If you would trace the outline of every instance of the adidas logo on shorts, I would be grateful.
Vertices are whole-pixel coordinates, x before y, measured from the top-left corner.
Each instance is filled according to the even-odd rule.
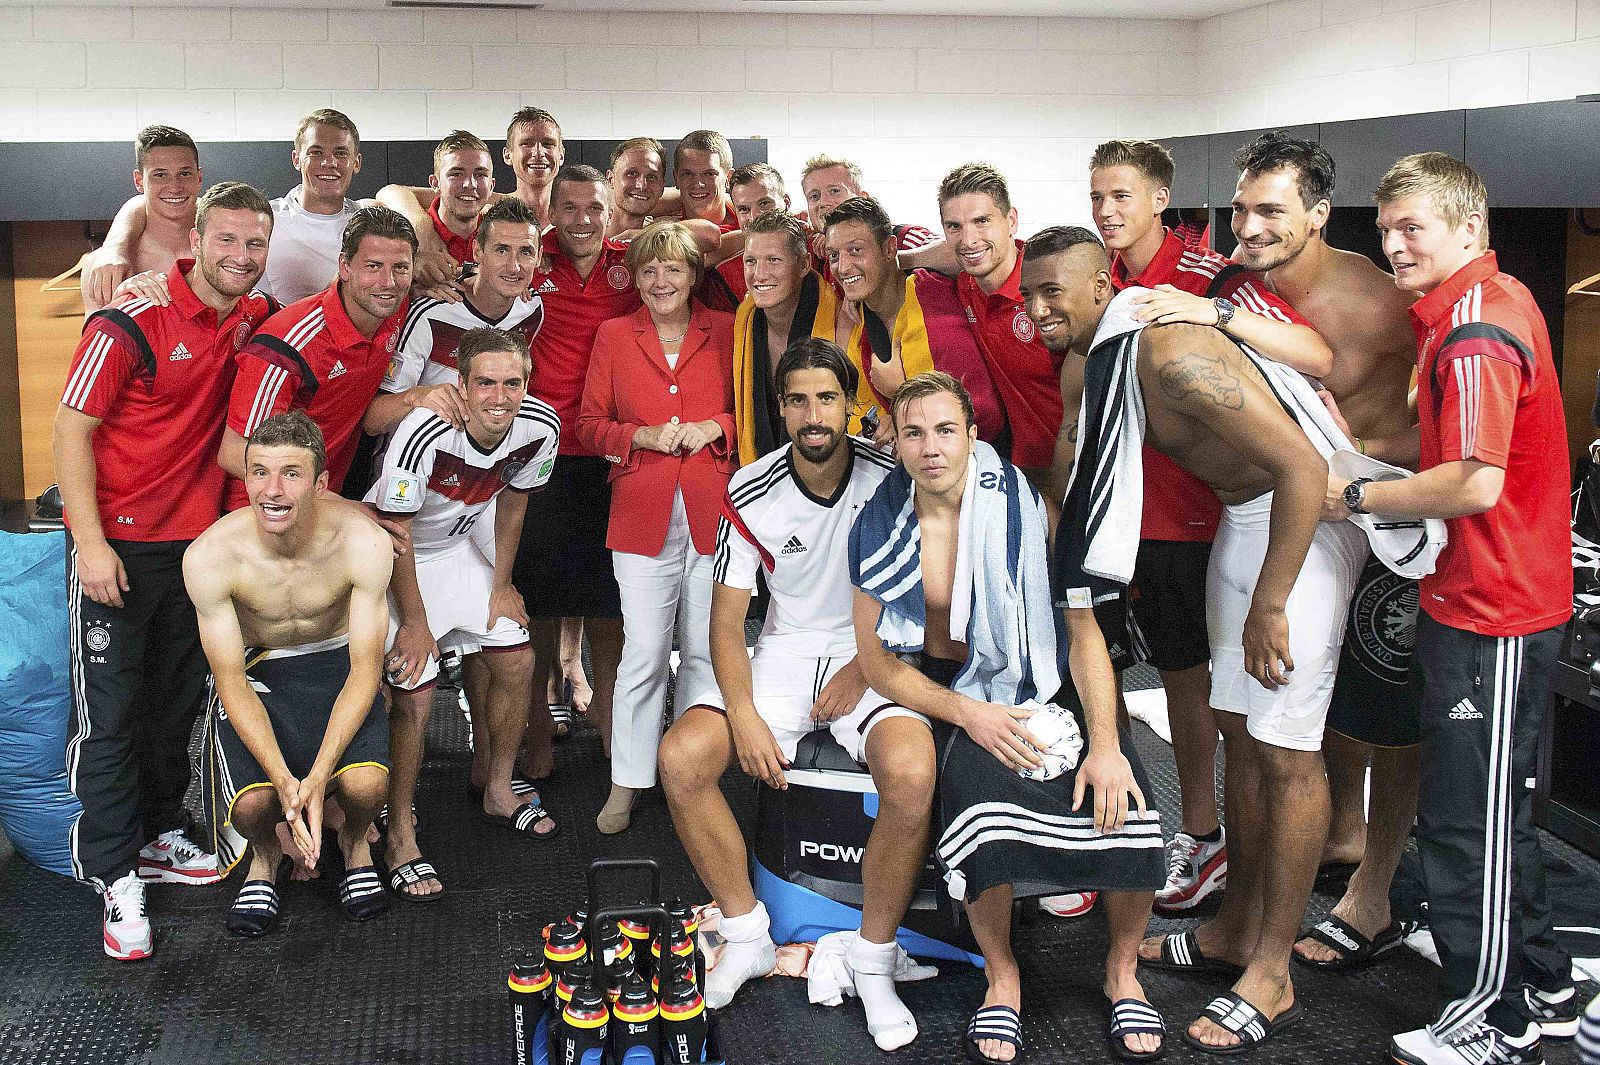
[[[785,555],[789,555],[803,553],[807,551],[806,546],[800,542],[797,535],[792,535],[780,550],[780,554]]]
[[[1483,720],[1483,714],[1472,703],[1469,699],[1463,699],[1450,710],[1448,715],[1450,719],[1459,721],[1472,720]]]

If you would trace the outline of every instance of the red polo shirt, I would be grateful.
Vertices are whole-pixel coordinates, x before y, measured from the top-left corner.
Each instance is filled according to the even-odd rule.
[[[427,214],[437,235],[444,244],[450,256],[462,265],[476,262],[476,244],[473,236],[458,236],[441,218],[439,212],[440,197],[436,196],[428,209]]]
[[[1227,298],[1240,307],[1265,316],[1302,325],[1310,324],[1276,295],[1265,288],[1253,272],[1235,271],[1212,291],[1218,275],[1233,263],[1209,248],[1187,245],[1180,235],[1168,230],[1157,254],[1137,277],[1129,277],[1126,264],[1119,253],[1113,260],[1111,278],[1117,292],[1134,285],[1153,288],[1164,283],[1194,295]],[[1214,541],[1222,504],[1211,489],[1164,454],[1147,445],[1143,449],[1145,480],[1142,538],[1150,540],[1206,542]]]
[[[397,334],[406,317],[405,300],[369,340],[355,327],[344,308],[337,279],[325,290],[289,305],[269,319],[238,357],[238,371],[227,410],[227,426],[247,439],[265,418],[293,409],[303,409],[316,422],[324,435],[330,491],[339,492],[359,444],[363,414],[377,393],[396,351]],[[229,478],[227,503],[230,511],[248,504],[243,483]]]
[[[607,238],[599,259],[586,279],[580,276],[560,247],[554,232],[548,232],[542,240],[542,249],[551,269],[536,289],[545,309],[544,324],[530,346],[538,395],[555,409],[561,420],[560,454],[592,455],[578,440],[577,424],[591,352],[599,325],[608,319],[631,313],[641,304],[625,261],[627,244]]]
[[[1044,468],[1050,466],[1063,414],[1060,392],[1059,365],[1040,341],[1035,325],[1023,309],[1019,286],[1023,255],[1023,241],[1016,241],[1016,262],[1010,276],[994,294],[985,294],[972,276],[963,272],[957,279],[957,293],[977,336],[991,375],[1003,399],[1012,434],[1012,461],[1022,467]]]
[[[1571,614],[1572,591],[1568,441],[1562,399],[1544,317],[1528,290],[1514,278],[1499,271],[1495,254],[1488,252],[1464,266],[1409,310],[1420,342],[1417,387],[1422,471],[1450,461],[1476,460],[1506,471],[1499,502],[1483,513],[1447,520],[1449,538],[1433,573],[1421,579],[1420,606],[1442,624],[1488,636],[1524,636],[1564,623]]]
[[[96,464],[96,492],[103,533],[108,539],[148,542],[186,541],[196,537],[221,515],[224,476],[216,460],[237,354],[277,306],[269,297],[252,290],[223,318],[195,295],[186,280],[195,260],[181,258],[166,275],[171,302],[166,308],[128,294],[88,317],[72,363],[61,402],[101,421],[91,441]]]

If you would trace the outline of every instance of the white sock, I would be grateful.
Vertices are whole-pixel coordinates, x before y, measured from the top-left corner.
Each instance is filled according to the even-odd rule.
[[[749,913],[735,917],[722,916],[717,930],[726,942],[717,964],[707,975],[704,997],[708,1009],[719,1009],[726,1006],[746,981],[768,975],[776,967],[776,947],[769,935],[770,923],[767,909],[759,901]]]
[[[855,987],[865,1009],[869,1031],[880,1049],[886,1051],[896,1050],[911,1043],[918,1035],[918,1027],[914,1017],[899,998],[895,989],[893,975],[898,946],[893,940],[885,944],[872,943],[858,934],[848,950],[847,961],[853,973]]]

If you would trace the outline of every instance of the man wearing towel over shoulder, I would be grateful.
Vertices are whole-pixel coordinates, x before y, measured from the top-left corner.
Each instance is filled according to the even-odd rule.
[[[1066,411],[1056,460],[1073,468],[1056,543],[1057,593],[1069,608],[1118,594],[1133,576],[1144,491],[1140,453],[1146,441],[1210,486],[1225,506],[1206,581],[1212,666],[1211,702],[1227,745],[1226,812],[1232,871],[1220,912],[1197,929],[1145,941],[1139,953],[1147,964],[1179,970],[1227,970],[1239,980],[1188,1027],[1187,1042],[1206,1053],[1236,1053],[1267,1038],[1300,1016],[1287,969],[1328,824],[1328,794],[1319,750],[1342,638],[1346,607],[1364,558],[1363,534],[1350,523],[1317,524],[1327,477],[1326,455],[1350,445],[1304,377],[1285,366],[1266,360],[1214,328],[1182,324],[1147,326],[1135,319],[1138,286],[1114,291],[1107,254],[1093,234],[1078,227],[1051,227],[1028,241],[1020,284],[1025,306],[1051,352],[1081,360],[1081,394],[1063,394]]]
[[[1110,931],[1105,983],[1114,1051],[1139,1061],[1163,1051],[1164,1026],[1136,980],[1137,946],[1165,872],[1158,813],[1144,807],[1149,788],[1130,740],[1118,734],[1113,673],[1106,647],[1089,605],[1067,611],[1072,682],[1064,686],[1061,665],[1069,653],[1050,599],[1047,518],[1041,497],[1019,470],[978,439],[970,397],[953,377],[933,370],[901,384],[890,405],[900,466],[885,479],[851,530],[850,548],[858,661],[872,689],[934,720],[941,767],[937,856],[953,894],[964,899],[973,932],[986,960],[989,989],[962,1042],[969,1061],[1010,1062],[1022,1054],[1020,975],[1010,943],[1012,898],[1102,889]],[[1058,741],[1043,742],[1047,725]],[[898,656],[920,656],[916,666]]]

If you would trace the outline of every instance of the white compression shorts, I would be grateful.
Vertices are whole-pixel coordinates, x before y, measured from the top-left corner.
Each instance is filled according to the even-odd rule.
[[[1288,685],[1269,691],[1246,672],[1242,634],[1267,546],[1273,493],[1269,492],[1246,503],[1225,507],[1208,566],[1206,594],[1211,660],[1211,707],[1247,716],[1247,732],[1261,742],[1292,750],[1319,751],[1336,675],[1349,603],[1366,558],[1367,544],[1361,530],[1349,522],[1320,522],[1305,561],[1286,603],[1291,657],[1295,666]]]
[[[879,722],[896,717],[910,718],[927,723],[926,716],[898,705],[868,688],[851,711],[825,726],[811,719],[812,706],[824,687],[854,656],[813,658],[779,654],[763,654],[758,645],[751,662],[753,703],[787,759],[793,760],[800,739],[818,728],[827,728],[856,763],[865,764],[867,735]],[[720,693],[714,687],[692,702],[725,713],[726,708]]]
[[[417,577],[432,637],[443,652],[453,649],[463,654],[473,653],[481,649],[493,652],[518,650],[529,645],[529,633],[519,624],[507,618],[497,618],[493,627],[486,626],[494,568],[475,545],[469,542],[443,556],[416,562]],[[433,682],[439,671],[438,659],[431,657],[419,679],[403,688],[415,690]],[[390,622],[386,646],[392,647],[399,625],[399,614],[392,593],[389,598]]]

